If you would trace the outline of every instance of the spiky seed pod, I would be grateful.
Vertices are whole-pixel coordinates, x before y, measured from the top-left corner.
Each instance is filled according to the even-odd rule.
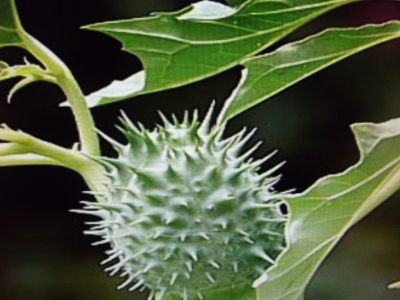
[[[209,290],[245,284],[249,285],[271,265],[285,246],[284,229],[286,220],[279,207],[283,203],[273,191],[273,185],[277,179],[270,177],[270,171],[260,175],[256,172],[262,162],[269,158],[253,162],[248,159],[256,147],[244,154],[239,153],[253,132],[246,135],[244,130],[226,139],[222,138],[223,128],[215,127],[210,130],[209,125],[212,108],[204,120],[200,125],[195,112],[191,122],[186,113],[182,124],[175,119],[172,124],[161,114],[164,124],[149,132],[141,126],[137,127],[124,117],[122,131],[128,141],[128,145],[122,145],[108,138],[118,152],[118,159],[99,158],[107,169],[112,182],[101,203],[85,202],[86,206],[81,212],[99,216],[102,220],[98,222],[92,222],[93,228],[85,233],[100,236],[104,239],[96,244],[111,243],[111,249],[107,252],[109,256],[102,264],[114,263],[105,270],[113,275],[120,271],[127,280],[118,287],[132,290],[145,286],[151,290],[149,300],[156,294],[160,300],[165,295],[178,295],[183,299],[203,299]]]

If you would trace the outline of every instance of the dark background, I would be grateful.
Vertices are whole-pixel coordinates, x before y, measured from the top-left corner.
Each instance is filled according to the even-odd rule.
[[[261,156],[275,149],[280,151],[267,167],[284,160],[288,162],[281,170],[283,176],[277,188],[281,190],[295,188],[300,192],[321,176],[342,171],[358,160],[358,154],[349,125],[356,122],[380,122],[400,116],[400,41],[392,41],[345,60],[307,79],[231,121],[229,131],[236,131],[244,126],[260,128],[253,141],[261,139],[264,143],[255,156]],[[140,299],[141,295],[114,291],[119,278],[109,279],[98,264],[108,247],[93,247],[89,244],[96,240],[82,234],[87,217],[71,213],[67,210],[80,207],[79,201],[90,197],[81,193],[87,188],[77,174],[68,170],[43,166],[2,168],[0,174],[0,298],[7,300],[97,300]],[[154,11],[176,10],[196,1],[160,0],[143,1],[127,0],[58,0],[16,0],[25,29],[54,51],[71,69],[86,94],[105,86],[115,79],[122,79],[141,69],[140,63],[135,57],[121,51],[119,42],[99,33],[78,29],[82,25],[109,20],[145,16]],[[307,300],[385,300],[400,299],[400,291],[390,291],[385,288],[388,283],[400,278],[400,201],[397,193],[349,232],[325,262],[307,290]],[[195,84],[118,103],[92,109],[98,128],[117,139],[122,138],[114,127],[121,108],[132,118],[151,128],[159,121],[157,109],[167,113],[176,112],[180,117],[185,109],[199,108],[201,116],[213,98],[221,105],[237,82],[240,69],[233,69],[222,74]],[[7,93],[16,81],[11,80],[0,83],[0,122],[69,148],[76,140],[75,126],[69,110],[57,106],[65,99],[57,87],[44,83],[36,83],[18,92],[9,106],[5,101]],[[400,3],[386,1],[365,1],[337,9],[321,17],[292,34],[286,41],[292,41],[330,26],[354,26],[400,18]],[[21,63],[24,56],[33,61],[27,53],[17,48],[0,49],[0,59],[12,64]],[[104,154],[112,157],[113,153],[108,145],[103,144]]]

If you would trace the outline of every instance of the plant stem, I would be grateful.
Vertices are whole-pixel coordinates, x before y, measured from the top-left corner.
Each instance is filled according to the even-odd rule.
[[[0,139],[9,142],[0,146],[0,158],[2,158],[2,163],[0,160],[0,165],[5,165],[5,160],[10,159],[9,165],[19,165],[23,162],[31,164],[38,162],[41,164],[50,164],[63,166],[71,169],[79,173],[84,179],[92,191],[97,192],[103,192],[108,181],[105,175],[105,170],[101,165],[85,155],[77,151],[64,148],[48,142],[39,139],[20,131],[14,131],[6,127],[0,128]],[[35,159],[32,161],[28,160],[31,158]],[[37,156],[28,156],[34,154]]]
[[[1,167],[10,166],[15,166],[36,165],[47,165],[60,166],[64,166],[64,165],[57,161],[49,158],[34,154],[18,154],[14,155],[0,156],[0,165]]]
[[[36,138],[20,131],[14,131],[4,125],[0,130],[0,140],[8,142],[0,144],[0,166],[25,165],[39,164],[40,165],[57,165],[69,168],[79,173],[84,179],[91,190],[98,193],[104,192],[108,181],[105,169],[101,164],[90,158],[90,156],[100,156],[100,150],[98,137],[90,110],[86,104],[84,96],[79,86],[68,67],[51,51],[24,30],[19,19],[15,3],[14,1],[10,0],[14,22],[18,35],[22,42],[17,45],[27,50],[41,62],[51,77],[42,79],[48,79],[59,86],[66,96],[74,116],[78,131],[81,148],[80,151],[67,149],[45,141]],[[96,197],[98,201],[102,201],[102,197]]]
[[[19,144],[15,143],[1,143],[0,146],[0,156],[5,156],[19,154],[24,154],[25,152]]]
[[[95,124],[89,109],[85,102],[85,98],[78,84],[68,68],[56,55],[45,46],[33,37],[28,34],[23,28],[18,16],[17,10],[14,1],[11,1],[13,11],[13,15],[18,34],[22,41],[22,46],[39,60],[51,73],[56,79],[58,84],[66,96],[67,100],[70,104],[77,126],[82,152],[90,155],[99,156],[100,152],[98,137],[95,131]]]
[[[46,66],[56,78],[58,84],[66,96],[70,104],[77,126],[80,138],[82,152],[99,157],[100,153],[98,137],[95,131],[95,124],[89,109],[85,102],[85,98],[79,86],[70,71],[64,63],[47,48],[33,37],[24,32],[21,37],[23,37],[25,48]]]

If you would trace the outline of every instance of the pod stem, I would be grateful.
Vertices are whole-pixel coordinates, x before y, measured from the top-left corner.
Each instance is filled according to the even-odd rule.
[[[45,46],[25,31],[20,22],[14,1],[11,1],[13,12],[14,20],[18,34],[23,43],[20,46],[28,51],[38,59],[54,77],[56,79],[55,83],[61,88],[69,103],[76,122],[78,132],[81,145],[81,149],[83,153],[96,156],[100,156],[100,151],[98,137],[95,128],[94,120],[86,103],[85,98],[79,86],[68,67],[51,51]]]
[[[63,166],[78,172],[84,179],[92,191],[99,192],[103,192],[106,187],[108,180],[105,175],[105,171],[103,167],[86,155],[73,149],[67,149],[34,137],[21,131],[15,131],[4,125],[0,129],[0,139],[7,142],[0,144],[0,165],[9,166],[13,165],[32,164],[54,165]]]

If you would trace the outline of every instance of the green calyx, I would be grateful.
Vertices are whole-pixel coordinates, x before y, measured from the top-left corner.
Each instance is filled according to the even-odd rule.
[[[275,263],[277,257],[286,245],[284,230],[287,218],[279,210],[283,202],[273,188],[278,178],[269,176],[275,169],[262,174],[257,173],[259,166],[269,157],[253,162],[248,158],[256,147],[243,154],[239,153],[253,132],[246,134],[244,130],[226,139],[222,138],[223,128],[217,127],[209,128],[211,108],[204,121],[200,124],[195,113],[191,122],[186,114],[182,123],[175,119],[172,124],[163,116],[164,125],[149,132],[141,126],[137,127],[124,117],[122,131],[128,141],[128,145],[122,145],[108,138],[118,152],[118,158],[99,158],[100,162],[107,168],[111,183],[107,192],[102,197],[104,201],[97,203],[85,202],[86,208],[77,211],[98,216],[103,220],[91,223],[93,227],[87,234],[102,236],[103,240],[97,243],[111,243],[111,250],[107,251],[108,257],[103,263],[112,265],[105,269],[113,275],[121,271],[126,280],[118,287],[133,290],[146,287],[150,290],[149,300],[173,297],[180,299],[207,299],[215,290],[241,286],[251,288],[253,282]]]

